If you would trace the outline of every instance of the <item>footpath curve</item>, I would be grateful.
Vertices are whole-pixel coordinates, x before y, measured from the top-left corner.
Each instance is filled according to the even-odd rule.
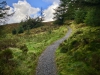
[[[55,42],[51,45],[47,47],[45,51],[43,52],[39,58],[38,64],[36,70],[36,75],[57,75],[57,70],[55,60],[55,52],[59,45],[65,40],[69,37],[72,31],[73,30],[69,27],[68,26],[68,31],[66,35],[62,38],[59,40]]]

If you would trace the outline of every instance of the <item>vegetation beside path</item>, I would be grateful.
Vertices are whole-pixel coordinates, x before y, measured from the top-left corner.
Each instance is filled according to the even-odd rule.
[[[61,26],[53,25],[51,21],[50,23],[44,23],[46,24],[40,27],[36,28],[30,30],[30,34],[27,34],[27,31],[23,32],[25,33],[20,34],[12,35],[10,31],[9,32],[9,33],[7,32],[6,38],[4,35],[4,38],[1,38],[0,43],[0,66],[3,68],[0,68],[0,74],[5,75],[35,75],[36,71],[37,62],[38,58],[43,51],[44,51],[47,46],[51,44],[55,41],[59,39],[64,36],[67,31],[67,29],[65,25]],[[11,27],[9,24],[8,28],[10,28],[10,29],[6,29],[6,30],[10,30],[12,28],[13,24]],[[4,61],[7,59],[8,59],[8,61]],[[7,28],[7,27],[3,27],[6,28]]]
[[[100,73],[100,34],[99,36],[100,32],[100,27],[98,26],[92,27],[94,26],[88,26],[85,24],[84,23],[78,24],[73,23],[71,26],[73,30],[73,33],[71,37],[67,40],[66,40],[61,44],[60,45],[60,46],[56,52],[56,62],[58,70],[59,75],[99,75]]]

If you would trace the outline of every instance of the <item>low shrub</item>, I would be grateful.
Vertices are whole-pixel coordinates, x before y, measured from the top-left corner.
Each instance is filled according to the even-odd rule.
[[[16,29],[13,29],[12,32],[13,35],[17,34],[17,33]]]
[[[68,48],[65,42],[64,41],[61,45],[60,43],[60,48],[59,46],[60,49],[61,54],[62,53],[66,53],[68,50]]]
[[[15,68],[15,64],[13,60],[12,61],[13,57],[13,53],[12,50],[8,49],[0,51],[0,75],[13,75],[13,72]]]
[[[10,58],[11,60],[13,57],[13,52],[9,49],[5,49],[7,50],[2,50],[0,53],[0,61],[3,63],[8,63]]]
[[[20,34],[24,32],[24,28],[21,26],[20,28],[19,26],[18,33],[19,34]]]
[[[27,46],[24,44],[20,46],[21,51],[22,49],[23,54],[27,54],[28,50]]]
[[[77,11],[76,9],[75,16],[75,21],[77,24],[82,23],[83,23],[84,19],[86,15],[86,14],[85,10],[78,9]]]

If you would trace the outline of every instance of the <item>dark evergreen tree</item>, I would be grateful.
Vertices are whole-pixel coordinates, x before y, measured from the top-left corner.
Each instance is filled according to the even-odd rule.
[[[38,27],[43,25],[42,21],[40,17],[38,17],[34,19],[29,17],[29,19],[25,19],[27,20],[23,22],[23,21],[19,24],[23,26],[21,27],[25,28],[23,29],[26,30]]]
[[[12,34],[14,35],[18,33],[17,32],[15,28],[12,30]]]
[[[6,1],[2,1],[1,3],[0,1],[0,25],[6,24],[5,23],[8,19],[8,18],[14,14],[14,13],[9,14],[7,11],[11,9],[8,7],[7,8],[7,4]],[[5,27],[1,26],[0,27],[0,38],[4,37],[5,35],[3,28]]]
[[[74,5],[74,1],[68,0],[60,0],[60,4],[58,8],[54,10],[57,12],[53,14],[55,15],[54,19],[56,20],[55,23],[59,24],[63,24],[66,20],[67,18],[67,20],[72,19],[74,19],[74,15],[73,15],[75,10]]]
[[[19,35],[20,34],[24,32],[24,30],[22,26],[20,26],[18,30]]]
[[[77,24],[82,23],[83,23],[86,16],[86,11],[81,9],[77,9],[75,12],[75,21]]]
[[[99,8],[91,8],[87,13],[84,21],[87,25],[100,26],[100,12]]]
[[[10,14],[6,11],[11,9],[9,8],[11,7],[7,7],[7,5],[6,1],[2,1],[1,3],[0,1],[0,26],[1,24],[5,24],[5,22],[9,19],[7,18],[11,16],[15,13],[13,13]]]
[[[99,21],[100,19],[99,14],[100,16],[100,10],[99,12],[100,4],[100,0],[60,0],[60,4],[58,8],[54,10],[57,12],[53,14],[56,16],[54,17],[56,21],[55,22],[59,24],[63,24],[66,20],[70,19],[74,19],[76,22],[77,23],[85,22],[86,24],[93,25],[100,25]]]
[[[41,22],[44,21],[44,15],[43,8],[41,6],[40,16],[40,20]]]

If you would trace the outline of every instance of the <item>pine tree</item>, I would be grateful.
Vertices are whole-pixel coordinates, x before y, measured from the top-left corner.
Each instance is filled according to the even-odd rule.
[[[6,1],[2,1],[1,3],[0,1],[0,25],[6,24],[4,23],[9,19],[7,18],[11,16],[15,13],[8,14],[7,10],[10,10],[9,6],[8,8],[7,5]],[[4,37],[5,36],[4,29],[3,31],[4,27],[2,26],[0,26],[0,38]]]
[[[44,21],[44,17],[43,8],[41,6],[40,16],[40,20],[41,22]]]
[[[71,0],[60,0],[60,4],[58,8],[54,10],[57,12],[54,13],[55,17],[53,18],[57,21],[54,21],[59,24],[63,24],[66,20],[73,19],[74,18],[74,14],[73,16],[75,8],[74,5],[74,0],[73,1]]]
[[[75,23],[79,23],[84,22],[87,24],[92,25],[100,25],[100,21],[99,23],[100,17],[99,18],[100,12],[99,10],[100,6],[100,0],[60,0],[60,4],[58,8],[54,10],[57,12],[53,14],[56,16],[54,17],[56,21],[55,22],[59,24],[63,24],[66,20],[73,19],[77,22]],[[92,15],[93,13],[93,17]],[[92,10],[94,11],[91,11]]]
[[[14,35],[17,34],[17,30],[14,28],[12,31],[13,36]]]
[[[8,19],[8,17],[12,16],[14,13],[9,14],[7,11],[8,10],[10,10],[10,7],[7,7],[7,5],[6,1],[2,1],[0,4],[0,26],[1,24],[5,24],[5,23]]]

